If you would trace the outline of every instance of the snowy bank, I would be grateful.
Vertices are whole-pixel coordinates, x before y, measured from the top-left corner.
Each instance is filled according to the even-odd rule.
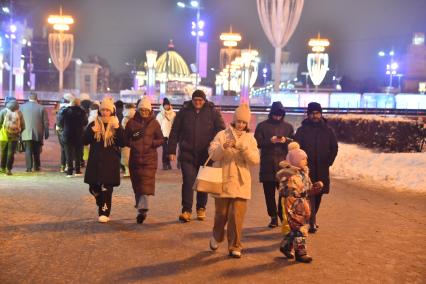
[[[373,182],[385,187],[392,187],[398,190],[405,190],[426,193],[426,153],[379,153],[373,150],[350,144],[339,143],[339,151],[335,162],[331,168],[331,175],[335,178],[348,178],[356,181],[369,182]]]

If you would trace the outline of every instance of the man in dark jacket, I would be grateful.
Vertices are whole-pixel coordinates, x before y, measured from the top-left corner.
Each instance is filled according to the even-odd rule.
[[[273,228],[278,226],[278,216],[282,217],[282,207],[280,202],[278,200],[278,211],[277,213],[276,192],[278,185],[276,174],[279,169],[279,163],[286,158],[287,152],[287,138],[293,138],[294,130],[292,125],[284,121],[285,114],[285,110],[281,102],[277,101],[272,104],[268,119],[258,124],[255,131],[255,137],[261,152],[260,171],[259,176],[263,186],[264,192],[268,215],[270,216],[271,220],[268,226]]]
[[[189,222],[191,219],[193,200],[193,186],[200,166],[204,164],[208,157],[208,148],[210,143],[217,133],[226,128],[220,112],[215,109],[213,103],[207,101],[205,93],[201,90],[197,90],[193,93],[191,102],[185,102],[182,108],[176,115],[169,138],[169,144],[168,148],[171,162],[176,159],[176,151],[177,143],[179,143],[179,159],[183,176],[182,193],[182,213],[179,217],[180,222]],[[196,207],[198,220],[204,220],[206,216],[205,211],[207,200],[207,193],[197,192],[197,202]]]
[[[310,102],[307,110],[308,118],[302,122],[302,126],[298,128],[296,133],[295,138],[302,148],[308,155],[308,165],[310,172],[309,174],[312,182],[314,183],[319,181],[323,182],[324,186],[321,193],[310,197],[311,215],[309,233],[315,233],[318,227],[316,223],[316,215],[318,211],[323,193],[329,193],[330,185],[329,168],[333,163],[337,155],[338,149],[338,145],[336,137],[332,129],[328,126],[326,121],[322,116],[322,109],[320,104],[315,102]]]
[[[82,174],[80,170],[81,162],[80,164],[81,152],[83,143],[83,139],[84,129],[88,122],[86,113],[80,106],[80,99],[75,99],[71,102],[71,106],[65,109],[62,114],[58,123],[59,127],[63,129],[62,136],[63,141],[66,154],[67,168],[67,177],[72,177],[74,168],[73,162],[75,162],[75,176],[81,176]]]

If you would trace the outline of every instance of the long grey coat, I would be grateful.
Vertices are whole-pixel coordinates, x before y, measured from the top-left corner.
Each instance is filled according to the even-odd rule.
[[[25,129],[22,133],[22,140],[25,141],[33,140],[34,141],[43,142],[44,138],[48,139],[49,133],[49,125],[48,116],[46,111],[44,107],[36,102],[28,101],[27,103],[23,104],[20,108],[24,118],[25,122]]]

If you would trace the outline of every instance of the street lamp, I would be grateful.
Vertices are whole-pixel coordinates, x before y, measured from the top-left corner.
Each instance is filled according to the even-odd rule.
[[[10,48],[9,53],[9,63],[10,67],[9,74],[9,97],[12,97],[13,73],[13,66],[14,68],[13,59],[13,51],[14,47],[13,40],[16,39],[16,35],[15,34],[17,30],[17,26],[16,25],[12,23],[12,19],[10,20],[9,31]]]
[[[239,41],[241,41],[242,37],[239,33],[233,33],[232,31],[232,27],[230,27],[230,31],[225,33],[220,34],[220,39],[223,43],[223,44],[227,49],[226,55],[227,61],[226,59],[225,65],[230,65],[232,61],[231,56],[231,50],[232,48],[237,46]],[[228,96],[230,92],[231,78],[231,69],[229,68],[227,69],[228,77],[227,75],[228,81]]]
[[[61,6],[59,15],[50,15],[48,19],[48,23],[53,26],[53,29],[57,32],[49,34],[49,51],[53,62],[55,66],[59,72],[59,91],[62,92],[63,90],[63,75],[64,71],[70,62],[72,57],[74,45],[74,39],[72,34],[65,32],[70,30],[70,25],[74,24],[74,20],[71,16],[62,14],[62,8]]]
[[[330,45],[329,39],[321,38],[319,33],[317,38],[310,39],[308,44],[312,49],[313,53],[309,53],[307,59],[307,65],[309,74],[312,81],[315,86],[317,92],[319,86],[324,79],[327,72],[328,68],[329,57],[327,53],[325,53],[325,48]]]
[[[183,8],[195,9],[196,11],[196,21],[194,33],[195,33],[196,41],[196,72],[195,89],[199,88],[198,87],[199,75],[199,56],[200,36],[200,10],[203,9],[200,5],[199,1],[192,0],[194,1],[190,1],[190,5],[187,5],[183,2],[180,1],[176,3],[178,7]],[[204,21],[202,25],[204,28]]]
[[[389,57],[390,59],[389,63],[386,64],[386,75],[390,76],[389,77],[389,84],[388,88],[391,89],[393,86],[393,77],[397,75],[397,71],[399,67],[398,63],[394,61],[394,58],[395,54],[394,50],[392,50],[387,53],[384,51],[379,51],[378,53],[379,57]],[[398,84],[400,84],[400,78],[402,77],[399,77],[399,81]]]

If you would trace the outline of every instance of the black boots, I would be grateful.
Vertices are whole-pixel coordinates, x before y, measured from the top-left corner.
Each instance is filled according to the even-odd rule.
[[[269,228],[273,228],[278,227],[278,218],[276,217],[271,217],[271,220],[268,226]]]
[[[310,263],[312,261],[312,257],[307,255],[300,255],[300,256],[296,254],[296,261],[304,263]]]
[[[143,223],[147,216],[147,211],[149,210],[145,209],[139,209],[138,212],[139,212],[136,218],[136,222],[139,224],[142,224]]]

